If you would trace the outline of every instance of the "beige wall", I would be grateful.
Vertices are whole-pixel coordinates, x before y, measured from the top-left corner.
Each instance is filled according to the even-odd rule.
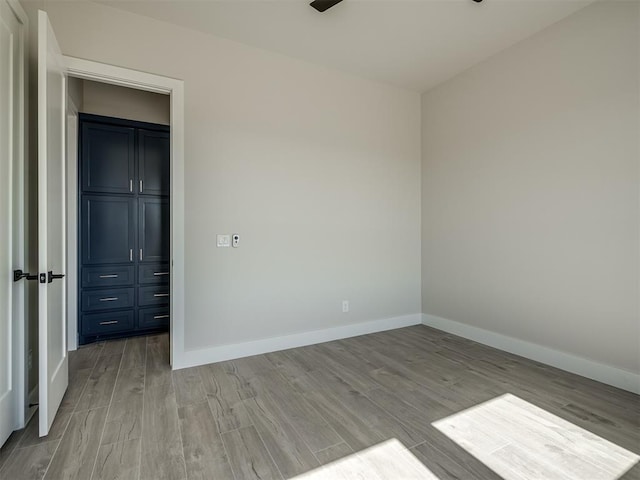
[[[539,344],[630,371],[640,371],[639,259],[639,166],[640,100],[639,2],[598,2],[527,40],[476,66],[423,96],[422,293],[424,312]]]
[[[639,121],[638,3],[599,2],[450,80],[422,97],[422,249],[420,253],[420,99],[418,95],[92,3],[51,2],[46,6],[65,54],[184,79],[186,99],[186,348],[191,349],[227,344],[419,312],[421,281],[423,311],[625,369],[638,371],[639,224],[638,197]],[[215,249],[215,233],[241,233],[240,249]],[[339,312],[343,298],[352,301],[349,315]]]
[[[185,80],[186,298],[186,349],[194,349],[309,331],[420,312],[420,102],[419,95],[124,12],[98,4],[79,2],[48,2],[46,8],[64,54]],[[237,249],[216,249],[215,233],[240,233],[242,245]],[[351,311],[344,315],[341,310],[343,298],[351,301]]]
[[[81,111],[87,113],[167,125],[170,123],[170,111],[169,96],[155,93],[92,81],[83,81],[83,105]]]

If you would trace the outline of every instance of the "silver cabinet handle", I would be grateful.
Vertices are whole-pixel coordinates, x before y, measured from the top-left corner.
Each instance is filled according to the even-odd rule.
[[[139,190],[141,194],[143,191],[143,180],[139,180]]]
[[[130,249],[129,261],[130,260],[132,263],[133,259],[133,249]]]
[[[155,296],[153,297],[168,297],[169,295],[169,293],[158,293],[153,295]]]
[[[118,278],[118,275],[116,274],[110,274],[106,275],[100,275],[99,278]]]
[[[129,187],[130,185],[130,192],[133,192],[133,181],[131,178],[129,183],[130,183]]]
[[[141,262],[143,259],[143,250],[142,247],[139,251],[139,258]]]
[[[118,297],[107,297],[103,298],[100,298],[99,301],[104,302],[110,301],[114,301],[118,300]]]
[[[116,324],[119,322],[116,320],[111,320],[113,321],[108,321],[100,322],[99,325],[109,325]]]
[[[157,315],[152,318],[157,319],[169,318],[169,317],[168,313],[167,315]]]
[[[154,272],[153,276],[160,276],[169,275],[169,272]]]

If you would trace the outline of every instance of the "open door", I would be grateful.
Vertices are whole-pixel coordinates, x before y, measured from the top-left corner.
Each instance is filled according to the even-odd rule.
[[[38,245],[39,287],[38,292],[39,316],[39,434],[44,437],[48,433],[68,384],[68,360],[66,340],[66,282],[64,276],[66,245],[65,160],[66,84],[65,69],[60,49],[46,13],[39,10],[38,15]]]
[[[10,146],[12,115],[11,103],[13,96],[10,73],[11,69],[4,67],[12,65],[11,57],[12,51],[11,47],[12,33],[7,22],[11,20],[8,5],[3,1],[0,5],[0,274],[0,446],[6,440],[14,429],[14,398],[12,377],[12,351],[11,347],[12,315],[12,284],[10,278],[10,273],[12,269],[12,213],[11,209],[12,193],[12,177],[11,173],[12,159]]]
[[[18,274],[24,266],[24,182],[25,128],[25,63],[26,14],[16,2],[11,0],[0,0],[0,446],[4,443],[12,431],[24,425],[25,410],[24,406],[26,393],[25,382],[24,301],[25,281],[19,281],[33,276]]]

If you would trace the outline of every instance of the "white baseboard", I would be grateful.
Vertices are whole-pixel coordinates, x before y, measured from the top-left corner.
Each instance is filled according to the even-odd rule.
[[[411,314],[402,316],[331,328],[241,343],[213,347],[204,349],[185,351],[179,364],[174,364],[173,369],[179,369],[266,353],[336,340],[388,330],[421,324],[422,320],[421,314]]]
[[[533,360],[610,385],[635,393],[640,395],[640,375],[633,372],[603,364],[557,350],[503,335],[455,321],[427,314],[423,314],[422,324],[469,339],[501,350]]]

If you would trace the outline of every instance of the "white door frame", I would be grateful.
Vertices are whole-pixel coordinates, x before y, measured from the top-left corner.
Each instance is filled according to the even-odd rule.
[[[67,187],[66,196],[67,203],[66,228],[67,241],[66,250],[66,278],[67,286],[66,290],[67,334],[67,346],[69,351],[77,350],[78,314],[78,280],[77,276],[78,256],[78,245],[77,238],[78,224],[77,220],[78,202],[77,178],[78,170],[78,109],[69,94],[69,88],[67,88],[66,137],[67,146],[66,171],[66,182]]]
[[[184,352],[184,322],[185,318],[184,289],[185,277],[184,273],[185,253],[184,222],[184,81],[134,70],[67,56],[63,56],[67,69],[67,74],[73,77],[147,91],[170,95],[170,101],[170,247],[171,267],[170,284],[170,360],[173,367],[183,364]],[[69,335],[77,334],[77,317],[75,325],[69,322]],[[77,242],[77,237],[68,238],[68,242]],[[75,288],[72,284],[68,288]]]

